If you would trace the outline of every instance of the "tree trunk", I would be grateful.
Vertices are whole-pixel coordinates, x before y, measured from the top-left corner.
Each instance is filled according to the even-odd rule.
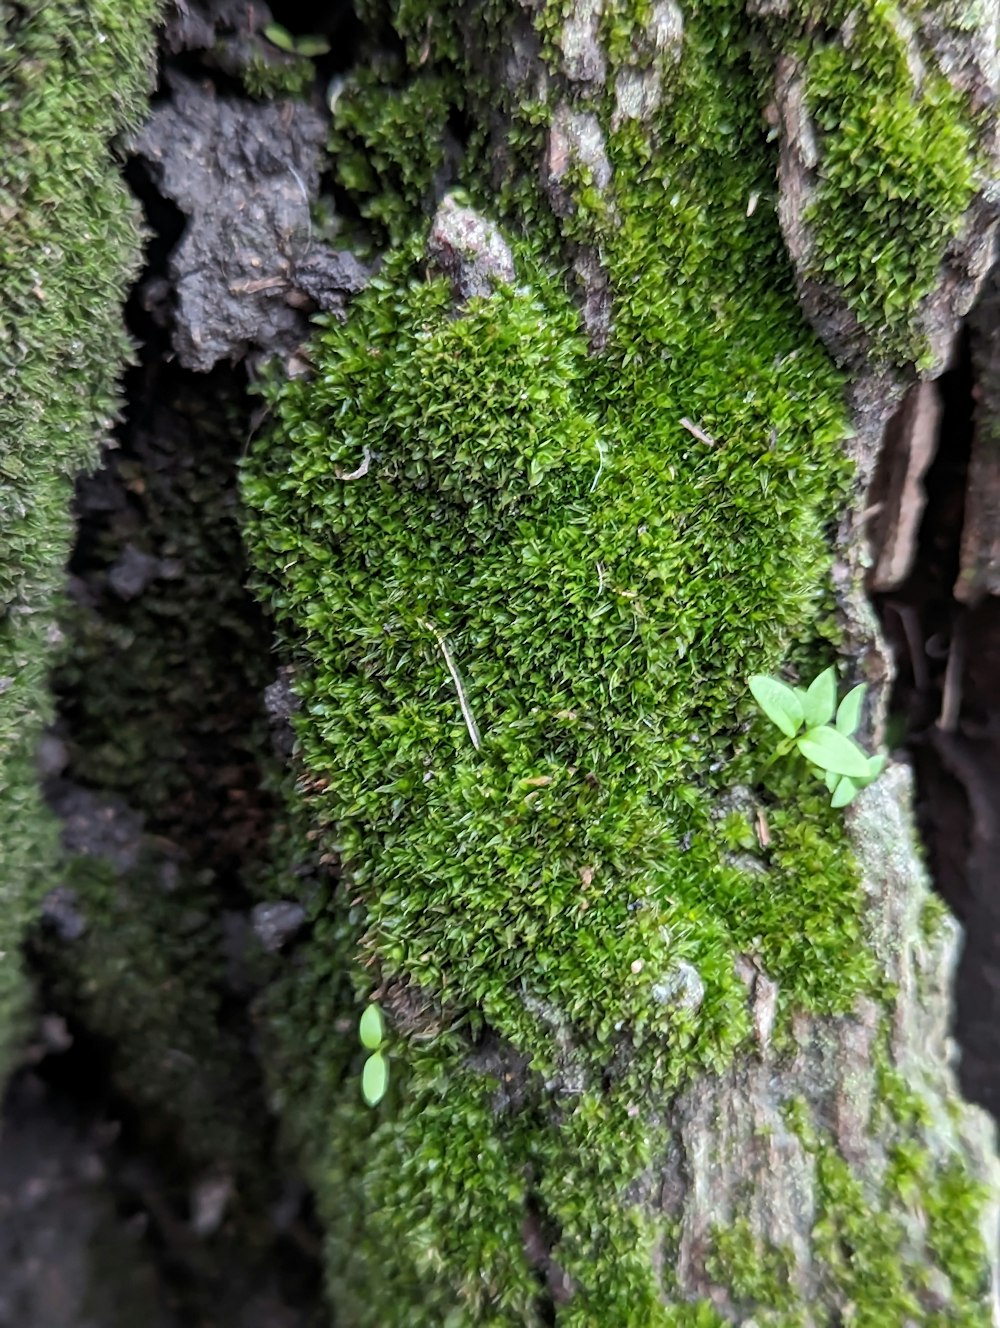
[[[350,55],[320,98],[312,82],[315,35],[269,28],[263,7],[180,6],[168,15],[164,48],[187,53],[133,146],[170,247],[140,293],[150,351],[135,388],[141,407],[105,494],[82,492],[70,659],[57,679],[71,755],[48,791],[70,861],[37,953],[55,999],[113,1047],[116,1086],[201,1176],[220,1167],[259,1212],[274,1167],[261,1088],[318,1200],[328,1301],[340,1325],[984,1325],[998,1323],[998,1172],[990,1119],[959,1096],[948,1024],[959,930],[930,890],[911,814],[911,774],[902,752],[841,811],[815,767],[770,728],[747,691],[755,673],[803,686],[833,664],[840,691],[868,683],[860,745],[884,750],[895,659],[875,609],[912,605],[931,464],[950,447],[944,388],[969,335],[979,403],[957,598],[977,612],[996,595],[991,294],[982,298],[997,224],[996,7],[906,14],[876,0],[812,11],[787,3],[486,0],[467,5],[366,5]],[[266,693],[274,750],[264,734],[262,625],[241,596],[230,467],[248,432],[241,515],[256,594],[275,622],[283,664]],[[965,780],[974,817],[967,870],[988,968],[993,823],[985,762]],[[935,751],[963,770],[961,660],[956,648],[945,672]],[[248,427],[231,361],[246,357],[267,401]],[[190,77],[194,52],[217,86]],[[314,26],[343,34],[334,10]],[[976,1051],[988,1078],[990,1032]]]

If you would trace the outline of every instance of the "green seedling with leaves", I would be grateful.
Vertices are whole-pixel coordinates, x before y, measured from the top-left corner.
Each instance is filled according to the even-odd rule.
[[[328,53],[330,49],[330,42],[323,35],[313,34],[294,36],[286,28],[276,23],[272,23],[263,28],[263,34],[268,41],[278,48],[287,53],[311,58]]]
[[[382,1100],[387,1089],[389,1076],[388,1061],[385,1053],[386,1041],[385,1020],[378,1006],[371,1004],[366,1007],[359,1022],[359,1037],[362,1044],[370,1053],[365,1062],[362,1074],[362,1095],[367,1105],[373,1108]]]
[[[751,693],[765,714],[785,736],[785,741],[779,743],[765,768],[794,749],[801,753],[832,794],[831,805],[838,808],[848,805],[860,790],[875,780],[886,764],[885,754],[868,755],[853,738],[860,721],[866,686],[861,684],[853,688],[838,705],[836,671],[830,667],[814,679],[807,688],[794,687],[766,675],[754,675],[748,680]]]

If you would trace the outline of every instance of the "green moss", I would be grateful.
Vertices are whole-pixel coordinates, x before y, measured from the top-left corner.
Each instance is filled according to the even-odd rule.
[[[253,449],[245,475],[251,552],[296,670],[305,807],[324,853],[341,855],[346,883],[314,900],[314,934],[294,983],[271,995],[276,1095],[291,1128],[322,1160],[312,1172],[329,1235],[329,1280],[338,1311],[354,1324],[604,1323],[719,1324],[710,1305],[670,1305],[654,1271],[660,1231],[636,1197],[646,1157],[664,1144],[649,1108],[704,1068],[723,1068],[749,1044],[746,999],[733,960],[751,951],[780,986],[783,1011],[848,1012],[861,992],[884,993],[862,929],[863,901],[842,821],[799,761],[772,768],[757,795],[767,814],[767,844],[715,810],[727,789],[751,782],[762,763],[761,728],[748,729],[747,675],[823,652],[829,529],[847,492],[841,379],[802,321],[774,211],[746,204],[768,196],[775,168],[746,20],[736,4],[713,3],[685,16],[685,48],[651,124],[625,123],[606,137],[615,180],[599,201],[582,175],[573,186],[615,291],[610,348],[591,356],[559,254],[575,222],[541,224],[538,162],[549,111],[537,98],[512,107],[507,156],[482,131],[496,109],[479,73],[464,64],[453,10],[401,4],[394,17],[422,85],[439,91],[432,122],[442,124],[449,99],[474,125],[462,185],[484,209],[506,219],[517,283],[454,314],[449,286],[423,272],[421,214],[435,137],[413,189],[380,165],[379,110],[406,81],[393,69],[358,124],[354,188],[401,240],[345,323],[321,322],[310,350],[313,378],[271,383],[272,429]],[[395,1027],[391,1095],[373,1118],[361,1108],[355,1024],[363,1000],[387,987],[451,1015],[447,1036]],[[777,1255],[766,1253],[746,1296],[769,1293],[773,1324],[796,1324]],[[488,27],[502,45],[513,12],[495,4]],[[562,10],[540,17],[542,43],[552,45]],[[306,1040],[315,1061],[295,1069],[288,1050]],[[501,1047],[514,1086],[485,1064]],[[613,120],[610,93],[595,107],[605,127]],[[731,858],[734,840],[759,866]]]
[[[970,1177],[964,1159],[957,1153],[937,1159],[907,1130],[891,1148],[880,1183],[864,1182],[838,1153],[831,1139],[815,1129],[804,1103],[792,1104],[788,1108],[789,1124],[815,1158],[818,1190],[817,1214],[810,1240],[824,1288],[835,1291],[836,1303],[847,1306],[852,1320],[862,1328],[907,1321],[935,1328],[956,1324],[969,1328],[986,1328],[992,1321],[989,1275],[991,1256],[982,1235],[981,1219],[990,1194]]]
[[[983,1238],[981,1227],[981,1214],[990,1197],[988,1189],[973,1179],[964,1160],[955,1155],[937,1169],[931,1182],[919,1197],[927,1216],[929,1252],[947,1277],[956,1296],[970,1302],[963,1310],[969,1323],[990,1322],[988,1309],[990,1252]],[[963,1322],[957,1318],[951,1322]]]
[[[928,892],[921,906],[920,921],[921,934],[927,944],[933,944],[938,941],[943,926],[952,916],[941,896],[934,892]]]
[[[931,66],[917,84],[908,57],[908,42],[899,13],[888,0],[872,0],[857,11],[858,20],[849,42],[815,47],[807,63],[807,100],[821,132],[819,143],[821,184],[810,219],[816,231],[818,274],[836,283],[882,355],[904,361],[920,357],[923,349],[910,330],[920,302],[933,291],[946,244],[955,236],[975,188],[976,130],[967,99]]]
[[[450,78],[423,72],[397,83],[390,67],[382,70],[360,68],[334,97],[330,148],[337,180],[357,203],[362,215],[372,224],[378,241],[400,242],[410,230],[414,216],[428,213],[432,206],[435,186],[446,166],[445,133],[449,115],[456,101],[456,90]]]
[[[268,51],[269,53],[255,52],[242,70],[241,79],[248,93],[252,96],[268,99],[305,99],[316,79],[316,67],[309,58]]]
[[[783,1315],[794,1310],[798,1294],[791,1281],[794,1261],[791,1251],[783,1247],[762,1244],[755,1236],[749,1218],[737,1218],[726,1228],[718,1228],[712,1233],[713,1250],[706,1263],[706,1271],[713,1281],[727,1288],[735,1303],[758,1313],[765,1307]],[[760,1320],[764,1323],[774,1323],[773,1317]],[[791,1328],[792,1320],[786,1316],[784,1322]],[[801,1313],[797,1321],[805,1325]]]
[[[108,143],[122,130],[138,121],[150,83],[157,4],[150,0],[124,7],[113,0],[55,0],[0,7],[0,154],[5,162],[0,191],[0,368],[4,385],[0,391],[0,822],[4,829],[0,884],[4,900],[0,931],[0,1073],[17,1045],[21,980],[16,959],[22,932],[47,881],[56,839],[34,791],[33,751],[48,710],[44,677],[55,632],[52,616],[71,536],[69,509],[74,474],[95,460],[97,441],[115,412],[117,376],[130,351],[121,317],[122,299],[138,259],[138,237],[134,207],[119,177]]]

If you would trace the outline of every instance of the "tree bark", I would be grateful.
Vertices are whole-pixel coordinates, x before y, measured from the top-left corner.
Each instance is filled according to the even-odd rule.
[[[251,1192],[273,1160],[258,1080],[317,1199],[330,1310],[343,1325],[905,1326],[998,1324],[998,1168],[990,1119],[957,1092],[949,1018],[959,930],[931,893],[911,815],[911,775],[902,754],[841,813],[802,757],[779,756],[746,688],[755,672],[803,685],[832,662],[843,685],[870,684],[861,736],[868,751],[882,746],[895,664],[868,593],[893,594],[914,565],[929,458],[945,446],[928,401],[991,267],[998,198],[996,4],[908,13],[874,0],[850,10],[785,3],[493,0],[464,4],[365,4],[351,65],[318,94],[308,34],[269,29],[264,6],[180,5],[169,12],[163,47],[188,56],[134,142],[175,243],[138,301],[182,368],[145,365],[140,392],[157,397],[108,481],[118,497],[81,501],[90,565],[77,576],[71,662],[59,677],[72,754],[49,800],[62,819],[70,891],[48,896],[42,964],[55,997],[114,1049],[116,1086],[218,1193]],[[992,597],[995,531],[987,411],[975,451],[961,595]],[[242,517],[255,591],[274,619],[282,672],[264,691],[260,625],[244,601],[228,475],[234,443],[245,450]],[[250,430],[226,409],[236,378],[216,364],[243,358],[262,375],[266,404]],[[979,803],[970,856],[984,920],[994,819]],[[27,764],[40,720],[40,649],[17,764],[17,796],[35,797]],[[61,354],[66,335],[32,341],[14,404],[42,400],[30,367]],[[47,606],[62,544],[37,577],[20,580]],[[61,470],[82,464],[95,419],[89,410]],[[972,316],[982,355],[994,332],[992,296]],[[375,1004],[386,1030],[361,1044],[358,1020]],[[101,308],[114,312],[119,256],[105,272]],[[106,365],[81,370],[107,411]],[[962,764],[949,731],[946,683],[942,759]]]

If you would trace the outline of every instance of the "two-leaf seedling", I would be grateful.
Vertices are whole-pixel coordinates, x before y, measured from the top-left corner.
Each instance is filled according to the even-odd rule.
[[[359,1036],[361,1044],[371,1053],[366,1059],[362,1074],[362,1096],[369,1107],[376,1107],[384,1096],[387,1089],[389,1076],[388,1060],[385,1053],[386,1041],[386,1031],[384,1018],[378,1006],[371,1004],[366,1007],[359,1022]]]
[[[278,48],[288,53],[306,57],[314,57],[328,53],[330,49],[330,43],[324,36],[314,34],[294,36],[286,28],[276,23],[270,23],[263,30],[263,34],[268,41]]]
[[[786,741],[779,744],[767,765],[796,748],[825,783],[832,796],[831,805],[838,808],[848,805],[859,791],[878,777],[887,762],[884,754],[868,755],[852,737],[860,722],[866,686],[861,684],[852,689],[838,705],[836,671],[832,666],[815,678],[808,688],[794,687],[765,675],[753,675],[749,680],[750,690],[761,709],[785,736]]]

